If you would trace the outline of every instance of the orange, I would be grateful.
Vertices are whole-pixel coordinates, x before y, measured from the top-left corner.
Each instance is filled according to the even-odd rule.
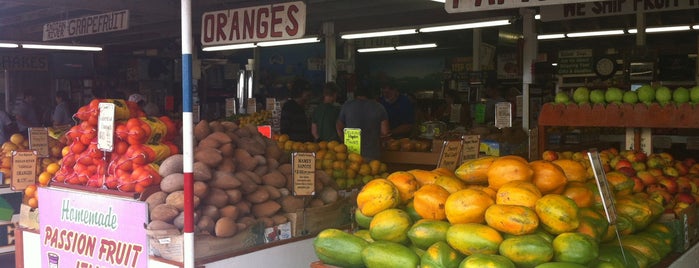
[[[37,186],[32,184],[32,185],[27,186],[24,191],[25,197],[32,198],[30,197],[35,197],[36,195]]]
[[[489,186],[490,187],[496,190],[508,182],[513,181],[531,181],[534,173],[528,162],[521,160],[514,156],[503,156],[492,162],[488,169],[487,174]]]
[[[563,170],[558,166],[549,161],[541,160],[537,160],[529,163],[530,167],[533,169],[534,173],[532,181],[539,189],[543,195],[551,193],[562,193],[564,189],[567,182],[566,176]]]
[[[47,186],[51,180],[52,174],[48,172],[42,172],[38,177],[38,181],[41,186]]]
[[[333,150],[338,153],[346,153],[347,151],[347,146],[344,144],[339,144],[335,146],[334,146]]]
[[[27,205],[31,207],[32,208],[38,208],[38,199],[36,197],[32,197],[27,200]]]
[[[46,168],[46,172],[47,172],[52,175],[56,173],[60,168],[59,164],[57,163],[49,163]]]
[[[495,203],[493,199],[486,192],[475,189],[465,189],[454,193],[449,196],[444,204],[446,216],[450,223],[454,224],[465,223],[482,223],[485,219],[485,212],[489,207]]]
[[[25,139],[23,135],[19,133],[16,133],[12,134],[9,140],[16,145],[23,145]]]

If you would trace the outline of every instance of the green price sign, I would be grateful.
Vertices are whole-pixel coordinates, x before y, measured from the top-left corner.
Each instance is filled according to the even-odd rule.
[[[361,129],[357,128],[344,128],[343,133],[344,131],[344,143],[347,147],[348,152],[351,153],[361,154]]]

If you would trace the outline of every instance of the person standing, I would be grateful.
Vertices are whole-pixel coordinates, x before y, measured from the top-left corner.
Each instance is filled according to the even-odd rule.
[[[369,91],[364,88],[358,88],[355,92],[355,99],[349,100],[342,105],[336,125],[336,130],[341,140],[343,140],[343,130],[346,128],[357,128],[361,129],[361,136],[360,153],[367,161],[380,159],[381,139],[389,136],[390,134],[388,114],[382,105],[372,99]]]
[[[291,98],[285,102],[282,108],[280,118],[280,133],[288,135],[290,140],[301,142],[313,141],[313,137],[311,134],[309,121],[305,111],[305,107],[312,94],[309,83],[305,80],[301,79],[297,79],[293,83],[291,91]]]
[[[65,91],[57,91],[56,93],[55,100],[57,104],[53,112],[52,117],[52,122],[54,127],[62,126],[66,126],[73,125],[74,123],[69,102],[68,96]]]
[[[147,101],[147,99],[143,95],[136,93],[129,96],[129,101],[137,103],[139,106],[147,116],[159,116],[159,107],[154,103]]]
[[[0,109],[0,144],[4,144],[9,138],[13,133],[7,133],[11,131],[10,128],[13,122],[9,115],[2,109]]]
[[[382,97],[380,101],[388,114],[391,136],[394,138],[407,138],[411,136],[415,123],[415,110],[414,105],[407,96],[400,94],[399,90],[391,83],[387,82],[381,85]]]
[[[31,93],[24,93],[24,96],[20,93],[15,104],[14,111],[13,111],[18,128],[19,132],[24,135],[28,135],[27,130],[31,127],[35,127],[40,126],[39,120],[33,107],[34,97]]]
[[[311,130],[312,134],[316,141],[331,141],[333,140],[340,141],[336,128],[336,122],[340,112],[340,105],[336,103],[337,95],[339,88],[335,82],[329,82],[325,84],[323,91],[323,102],[315,108],[312,118]]]

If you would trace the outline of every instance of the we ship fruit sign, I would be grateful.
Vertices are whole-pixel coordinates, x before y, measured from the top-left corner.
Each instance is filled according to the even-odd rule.
[[[555,5],[575,3],[594,2],[596,0],[540,0],[536,1],[524,0],[446,0],[445,5],[445,10],[449,13],[469,12],[476,11],[516,8],[527,7],[535,7],[549,5]]]
[[[42,267],[147,267],[148,255],[147,237],[144,227],[147,223],[147,210],[146,203],[128,199],[64,189],[39,187],[38,191],[43,200],[52,200],[52,202],[42,202],[39,217],[40,228],[41,258]]]

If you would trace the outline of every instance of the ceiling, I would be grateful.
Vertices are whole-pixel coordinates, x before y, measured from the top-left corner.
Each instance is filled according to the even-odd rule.
[[[129,29],[121,31],[57,40],[52,42],[91,44],[114,48],[137,48],[160,47],[163,41],[171,43],[180,36],[180,1],[175,0],[0,0],[0,40],[12,40],[41,42],[43,25],[50,22],[127,9],[130,13]],[[427,0],[305,0],[307,11],[306,34],[319,34],[323,22],[334,22],[335,32],[342,32],[463,21],[505,16],[514,18],[518,17],[518,10],[513,9],[449,14],[444,9],[444,4]],[[541,33],[551,33],[616,28],[635,28],[635,15],[619,16],[572,20],[546,23],[537,22],[537,31]],[[195,37],[195,44],[199,44],[198,34],[202,15],[205,12],[255,6],[288,1],[252,0],[192,0],[192,26]],[[699,24],[699,9],[677,11],[649,13],[646,20],[647,25]],[[519,31],[521,24],[511,26],[512,31]],[[694,43],[696,41],[696,33],[692,33]]]

